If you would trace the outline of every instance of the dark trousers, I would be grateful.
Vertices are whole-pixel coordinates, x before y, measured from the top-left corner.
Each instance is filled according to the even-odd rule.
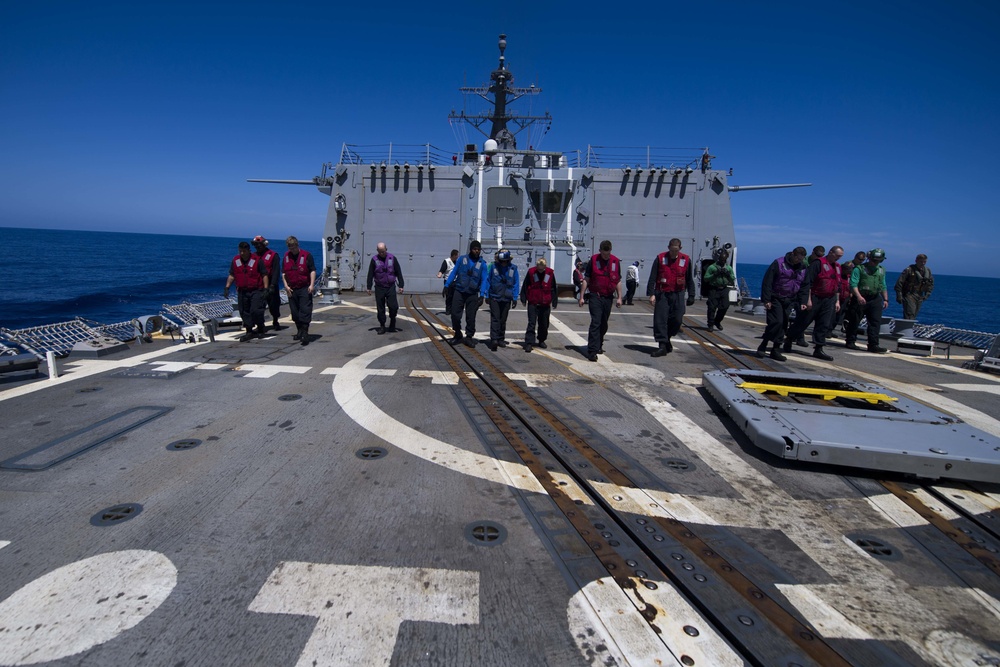
[[[451,313],[452,323],[452,328],[456,335],[461,335],[462,331],[461,323],[463,311],[465,316],[465,336],[470,338],[474,336],[476,332],[476,316],[479,306],[479,292],[464,293],[454,290]]]
[[[710,289],[707,298],[707,323],[710,325],[719,325],[723,320],[727,312],[730,305],[728,288]]]
[[[444,288],[442,294],[445,300],[445,312],[450,315],[452,309],[454,293],[455,290],[453,285]]]
[[[537,342],[544,343],[547,338],[550,315],[552,309],[551,305],[539,305],[528,303],[527,308],[527,315],[528,321],[525,336],[525,342],[529,345],[533,345]],[[537,323],[537,339],[536,336],[536,321]]]
[[[629,305],[633,305],[633,299],[637,286],[637,281],[631,280],[626,280],[626,287],[627,289],[625,297],[625,303]]]
[[[386,308],[388,304],[389,318],[394,324],[398,309],[398,303],[395,284],[384,287],[376,284],[374,289],[377,311],[377,319],[381,326],[385,328],[386,322]]]
[[[265,290],[260,289],[254,290],[241,290],[237,291],[238,303],[238,310],[245,328],[250,329],[257,325],[263,328],[265,307]]]
[[[823,347],[826,343],[826,336],[832,331],[833,321],[839,296],[835,294],[828,297],[822,297],[812,294],[812,308],[805,311],[799,311],[794,324],[788,334],[789,339],[795,340],[802,336],[809,324],[813,323],[813,342],[815,346]]]
[[[297,327],[308,326],[311,322],[313,306],[313,296],[309,292],[308,287],[300,287],[292,290],[288,303],[292,319]]]
[[[867,346],[872,347],[879,346],[879,341],[883,308],[883,300],[880,294],[870,297],[866,297],[866,304],[858,304],[856,314],[849,312],[846,322],[847,326],[846,343],[856,342],[861,317],[867,318]]]
[[[666,292],[656,291],[656,299],[654,307],[653,326],[654,338],[657,343],[668,343],[671,337],[677,334],[681,327],[686,308],[684,291]]]
[[[600,296],[591,292],[588,303],[591,320],[588,332],[588,355],[596,355],[603,346],[604,338],[607,332],[609,319],[614,301],[614,296]]]
[[[789,326],[791,312],[793,308],[797,308],[797,302],[792,298],[773,297],[771,303],[771,308],[766,311],[766,327],[763,336],[764,341],[771,341],[780,346],[783,342]]]
[[[280,294],[276,285],[266,298],[267,307],[274,322],[277,322],[280,317],[280,302],[281,304]]]
[[[503,300],[491,299],[489,304],[490,312],[490,340],[495,343],[505,340],[505,336],[507,319],[511,306],[512,302],[508,300]]]

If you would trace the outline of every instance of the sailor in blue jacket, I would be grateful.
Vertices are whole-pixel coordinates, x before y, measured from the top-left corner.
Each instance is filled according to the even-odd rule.
[[[468,253],[457,260],[445,284],[445,288],[455,287],[451,310],[453,337],[449,342],[453,345],[463,341],[470,348],[475,346],[476,316],[478,309],[484,302],[480,292],[483,279],[487,272],[487,263],[480,257],[481,243],[474,239],[470,244]],[[464,340],[461,325],[461,317],[464,311],[466,326]]]
[[[511,308],[515,307],[519,294],[520,282],[518,268],[512,264],[512,256],[510,250],[499,250],[496,255],[495,262],[489,266],[483,278],[480,292],[482,296],[489,300],[490,312],[490,340],[487,346],[494,351],[499,347],[506,347],[508,343],[505,338],[507,317]]]

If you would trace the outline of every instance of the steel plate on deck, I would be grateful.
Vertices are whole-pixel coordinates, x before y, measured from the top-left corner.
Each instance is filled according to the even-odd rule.
[[[1000,439],[973,427],[959,419],[876,385],[825,375],[769,372],[730,369],[703,373],[703,386],[756,446],[782,458],[905,473],[933,479],[942,477],[975,481],[1000,482]]]

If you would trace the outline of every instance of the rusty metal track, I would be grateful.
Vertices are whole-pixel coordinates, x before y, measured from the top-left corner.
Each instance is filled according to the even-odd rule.
[[[557,416],[476,350],[457,350],[444,343],[429,315],[416,316],[416,308],[423,310],[419,297],[410,297],[407,308],[508,442],[620,586],[634,589],[636,581],[622,573],[635,572],[635,561],[621,555],[608,536],[610,532],[595,528],[593,517],[581,509],[583,502],[567,493],[566,482],[552,475],[552,466],[544,463],[547,454],[553,455],[596,505],[602,508],[636,544],[640,545],[662,575],[711,618],[722,635],[747,654],[755,664],[771,664],[797,654],[797,659],[822,665],[849,665],[848,661],[826,642],[813,627],[806,625],[720,555],[690,527],[673,518],[649,515],[639,503],[629,497],[641,489],[627,474],[595,450],[563,417]],[[710,579],[702,572],[727,585],[725,594],[707,592],[705,584]],[[656,630],[657,610],[647,605],[639,609]],[[622,492],[602,495],[594,484],[613,485]],[[470,366],[483,382],[473,383],[464,373]],[[520,423],[513,423],[496,404],[497,398]],[[740,623],[728,623],[722,618],[733,616],[733,605]],[[713,354],[727,366],[732,355]],[[638,581],[644,586],[656,585],[646,575]],[[530,439],[534,439],[548,451],[543,453]],[[647,495],[648,502],[659,508],[655,500]],[[577,472],[584,466],[589,476]],[[723,614],[720,607],[729,605]]]

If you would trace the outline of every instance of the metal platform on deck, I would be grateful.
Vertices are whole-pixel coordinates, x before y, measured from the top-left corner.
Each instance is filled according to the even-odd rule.
[[[782,458],[903,473],[931,479],[946,478],[1000,483],[1000,439],[974,428],[957,418],[892,392],[880,386],[824,375],[770,372],[731,369],[703,373],[703,386],[756,446]]]

